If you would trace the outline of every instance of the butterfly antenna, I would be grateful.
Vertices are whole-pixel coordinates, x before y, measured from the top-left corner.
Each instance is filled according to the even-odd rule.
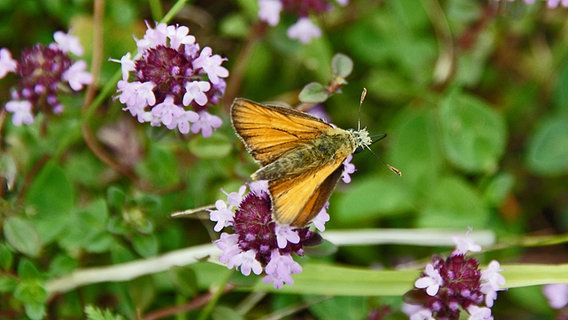
[[[367,93],[367,89],[365,88],[364,87],[361,95],[359,108],[358,113],[358,131],[361,130],[361,114],[362,104],[365,98]]]
[[[387,163],[377,154],[369,147],[371,146],[365,146],[371,153],[393,172],[398,175],[402,177],[402,171],[401,171],[395,167]],[[359,107],[358,114],[358,130],[361,130],[361,110],[363,102],[365,99],[367,93],[367,89],[363,87],[363,90],[361,94]],[[382,138],[386,137],[386,133],[378,138],[379,139],[372,142],[375,142],[382,139]]]
[[[391,165],[387,163],[377,154],[369,147],[367,146],[366,148],[380,161],[388,168],[393,172],[399,176],[402,176],[402,171]]]

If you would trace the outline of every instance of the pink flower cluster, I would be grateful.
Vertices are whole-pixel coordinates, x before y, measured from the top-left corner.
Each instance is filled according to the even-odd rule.
[[[121,63],[122,79],[118,83],[118,100],[126,105],[125,109],[141,123],[148,122],[153,126],[164,126],[171,130],[176,129],[183,134],[201,132],[204,137],[210,137],[214,129],[222,125],[221,119],[207,111],[209,107],[218,103],[224,94],[226,83],[224,79],[230,74],[222,64],[226,59],[212,52],[210,46],[201,49],[194,36],[189,34],[189,28],[182,26],[176,26],[159,23],[154,29],[149,26],[143,38],[136,40],[138,52],[133,59],[129,52],[119,60],[112,60]]]
[[[250,192],[245,195],[246,186],[242,186],[238,192],[233,192],[227,195],[227,201],[219,200],[215,203],[216,210],[210,210],[210,220],[216,222],[214,229],[217,233],[226,228],[233,229],[232,233],[221,232],[220,239],[215,241],[216,245],[222,252],[219,260],[230,268],[240,269],[241,273],[247,276],[253,273],[258,275],[264,274],[263,282],[272,283],[277,290],[285,284],[293,284],[292,274],[300,273],[303,268],[292,258],[292,254],[303,255],[303,246],[317,244],[320,240],[319,235],[306,228],[293,228],[287,225],[280,225],[272,220],[271,200],[268,194],[268,186],[266,181],[257,181],[249,184]],[[325,222],[330,219],[324,207],[313,222],[317,229],[323,232]]]
[[[481,247],[467,237],[463,238],[454,238],[458,248],[447,259],[437,256],[433,257],[433,262],[427,265],[420,278],[414,282],[417,289],[412,290],[405,295],[405,305],[402,310],[409,315],[411,320],[442,319],[456,320],[460,318],[460,310],[465,310],[469,315],[469,319],[492,320],[491,309],[497,296],[497,292],[504,289],[505,279],[500,273],[500,263],[494,260],[490,262],[486,270],[479,270],[479,263],[476,259],[465,256],[468,251],[476,252],[481,251]]]
[[[19,61],[14,60],[9,50],[5,48],[0,49],[0,79],[12,72],[18,76],[18,82],[11,92],[12,100],[7,103],[5,107],[8,112],[12,113],[12,121],[14,125],[19,126],[23,124],[28,125],[34,123],[34,117],[40,110],[47,114],[60,114],[63,110],[63,106],[60,102],[59,95],[67,92],[69,88],[74,91],[80,91],[93,80],[91,74],[86,71],[87,64],[84,60],[72,61],[70,53],[80,57],[83,53],[83,49],[76,37],[58,31],[54,33],[54,42],[47,46],[39,44],[22,51]]]

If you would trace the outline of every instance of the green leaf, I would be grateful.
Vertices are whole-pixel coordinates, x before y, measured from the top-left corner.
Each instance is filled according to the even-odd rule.
[[[48,293],[42,282],[34,279],[30,280],[24,280],[20,282],[17,286],[14,291],[14,297],[25,304],[42,304],[47,301]]]
[[[222,34],[231,37],[245,39],[250,32],[247,21],[245,19],[242,14],[230,14],[221,20],[219,28]]]
[[[18,284],[16,277],[0,274],[0,293],[9,293],[13,292]]]
[[[69,274],[78,267],[79,263],[71,257],[65,254],[59,254],[52,259],[49,268],[49,274],[52,276],[60,276]]]
[[[110,186],[107,190],[107,195],[106,200],[109,207],[111,209],[119,211],[123,208],[126,201],[126,195],[124,191],[120,188],[116,186]]]
[[[568,143],[568,113],[557,116],[543,119],[530,139],[526,160],[528,167],[535,173],[548,176],[564,174],[568,171]]]
[[[36,303],[26,303],[25,306],[26,315],[31,319],[41,319],[45,318],[46,314],[46,308],[44,304]]]
[[[4,243],[0,243],[0,269],[7,270],[11,268],[13,263],[13,259],[14,259],[12,252],[9,247],[5,244]],[[4,224],[4,230],[6,227]],[[3,231],[6,232],[5,230]]]
[[[85,207],[77,210],[70,215],[67,222],[67,231],[59,237],[59,244],[68,250],[72,250],[84,249],[91,252],[102,252],[108,249],[112,240],[109,233],[106,228],[108,219],[108,212],[106,202],[100,198],[94,200]]]
[[[207,159],[221,159],[225,157],[231,152],[232,146],[230,139],[225,135],[221,133],[215,132],[210,137],[206,138],[202,136],[197,136],[193,137],[189,144],[189,150],[195,155],[200,158]]]
[[[439,111],[442,137],[442,146],[447,158],[455,165],[468,172],[492,172],[496,170],[498,162],[504,152],[506,135],[505,123],[501,115],[481,101],[467,95],[457,92],[453,92],[443,100]]]
[[[368,221],[387,216],[397,215],[413,208],[411,199],[409,199],[407,189],[400,183],[401,181],[398,176],[388,176],[386,177],[374,177],[363,180],[359,179],[355,179],[348,187],[347,192],[338,197],[337,206],[331,206],[328,210],[338,222],[354,223]]]
[[[463,228],[465,232],[469,226],[475,229],[484,228],[489,218],[489,211],[485,206],[480,196],[466,183],[454,176],[442,178],[428,190],[425,204],[423,204],[423,209],[418,216],[417,223],[417,227],[428,228]]]
[[[511,302],[518,306],[522,306],[522,310],[529,310],[532,312],[538,310],[538,312],[549,316],[547,317],[540,317],[543,319],[557,319],[554,315],[555,311],[549,304],[546,297],[543,293],[543,286],[529,286],[531,287],[516,288],[512,290],[507,291],[507,301]]]
[[[332,68],[333,74],[340,77],[345,78],[350,75],[353,69],[353,61],[346,55],[341,53],[337,53],[332,59]]]
[[[364,82],[366,87],[368,90],[368,95],[396,103],[405,103],[410,98],[417,95],[414,83],[410,83],[401,73],[393,71],[380,69],[382,70],[370,70]]]
[[[100,230],[102,231],[91,237],[89,239],[85,246],[85,250],[89,252],[96,253],[103,253],[109,250],[114,243],[116,239],[109,233],[104,232],[104,230]]]
[[[23,279],[36,279],[40,278],[41,274],[40,273],[36,267],[30,260],[26,259],[21,259],[18,265],[18,276],[22,278]]]
[[[506,287],[513,288],[539,285],[557,283],[568,284],[568,264],[558,264],[554,265],[550,264],[521,264],[517,265],[501,265],[502,272],[499,272],[506,278]]]
[[[39,234],[41,240],[41,244],[45,244],[53,240],[65,227],[65,222],[69,216],[74,205],[75,199],[74,191],[72,186],[65,174],[64,170],[52,162],[49,162],[39,173],[32,183],[26,195],[26,202],[36,213],[32,219]]]
[[[510,173],[501,173],[493,177],[492,177],[485,188],[483,195],[484,200],[489,204],[495,206],[499,206],[504,203],[507,197],[511,192],[515,182],[515,177]]]
[[[115,264],[123,263],[131,261],[135,259],[137,257],[127,248],[117,243],[115,243],[111,249],[111,261]]]
[[[120,315],[116,315],[114,314],[109,310],[102,310],[96,307],[89,305],[87,306],[86,306],[84,311],[88,320],[121,320],[125,319]]]
[[[565,114],[568,113],[568,59],[564,59],[564,61],[560,71],[556,82],[557,84],[555,89],[554,100],[557,110]]]
[[[392,296],[390,295],[399,296],[413,288],[413,284],[420,274],[420,270],[403,270],[399,271],[383,270],[374,270],[352,267],[343,267],[311,263],[303,266],[302,273],[292,275],[295,284],[291,286],[285,286],[280,289],[275,289],[272,284],[264,284],[261,280],[257,282],[254,290],[284,293],[314,294],[325,295],[360,296]]]
[[[156,255],[158,251],[159,245],[158,240],[154,234],[147,234],[149,235],[141,234],[134,234],[132,241],[134,248],[141,256],[146,257],[151,257]]]
[[[366,319],[369,313],[368,301],[365,297],[343,296],[337,296],[339,297],[334,297],[308,307],[310,311],[315,314],[317,319],[343,319],[347,320],[351,319],[355,320],[362,319]]]
[[[41,243],[39,235],[33,224],[26,220],[15,216],[6,218],[4,226],[4,235],[8,244],[9,244],[18,251],[32,257],[37,257],[41,249]]]
[[[15,159],[9,154],[3,152],[0,156],[0,177],[6,180],[2,183],[5,183],[8,188],[8,190],[12,190],[15,184],[18,173],[18,170]]]
[[[407,109],[400,113],[394,123],[392,130],[393,134],[387,138],[390,144],[389,153],[389,161],[404,173],[400,179],[415,189],[422,190],[427,190],[438,178],[443,168],[444,164],[443,154],[440,149],[437,132],[437,123],[434,112],[429,109],[424,108],[422,109]],[[408,193],[416,193],[416,191],[411,189]]]
[[[197,281],[196,275],[193,269],[185,267],[176,267],[172,269],[175,280],[174,282],[176,286],[178,292],[179,292],[185,296],[190,297],[194,296],[198,292]]]
[[[138,310],[145,310],[156,298],[156,285],[153,280],[152,276],[143,276],[145,277],[140,277],[133,280],[128,283],[128,289],[129,297]]]
[[[172,150],[169,150],[168,145],[156,144],[151,144],[149,147],[149,151],[145,161],[137,165],[136,169],[139,174],[158,186],[171,185],[178,183],[180,179],[177,160],[174,155]]]
[[[321,103],[327,100],[328,96],[324,86],[320,83],[312,82],[305,86],[300,93],[299,96],[300,101],[307,103]]]

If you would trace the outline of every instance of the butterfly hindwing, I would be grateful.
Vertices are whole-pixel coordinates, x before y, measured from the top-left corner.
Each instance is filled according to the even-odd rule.
[[[246,99],[236,98],[231,108],[231,118],[234,129],[241,138],[250,154],[263,166],[272,162],[280,156],[313,139],[332,128],[330,125],[315,117],[293,109],[280,106],[265,106]]]
[[[345,159],[336,159],[317,169],[306,172],[291,179],[282,179],[269,181],[269,189],[273,203],[273,214],[276,220],[282,224],[289,224],[295,226],[303,226],[313,219],[319,212],[325,204],[332,192],[341,176],[343,169],[342,163]]]

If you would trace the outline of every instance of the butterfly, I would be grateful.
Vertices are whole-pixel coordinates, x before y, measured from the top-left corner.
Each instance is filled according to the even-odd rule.
[[[314,116],[291,108],[274,105],[265,105],[242,98],[236,98],[232,104],[230,114],[233,128],[244,144],[247,150],[262,167],[251,175],[252,180],[267,180],[272,203],[273,218],[276,222],[302,228],[317,215],[326,203],[342,174],[344,160],[357,149],[368,148],[372,141],[366,129],[343,129],[335,127]]]

